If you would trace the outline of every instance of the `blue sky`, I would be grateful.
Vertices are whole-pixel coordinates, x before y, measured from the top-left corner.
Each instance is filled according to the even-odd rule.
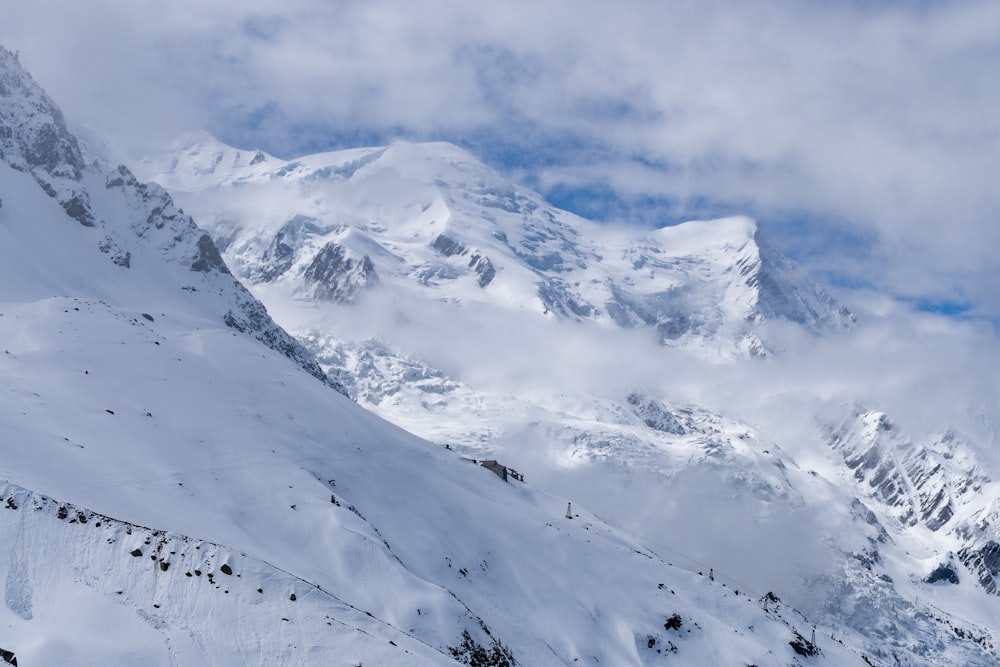
[[[54,0],[6,7],[0,42],[21,52],[22,60],[76,122],[90,124],[133,154],[154,149],[181,131],[206,128],[230,143],[286,156],[324,149],[386,143],[394,139],[453,141],[565,207],[590,217],[656,226],[689,218],[743,213],[759,218],[779,246],[837,285],[866,287],[949,314],[1000,316],[1000,264],[993,249],[1000,246],[1000,189],[995,185],[1000,159],[1000,3],[986,1],[851,3],[774,0],[506,2],[489,5],[443,0],[292,0],[136,2]]]

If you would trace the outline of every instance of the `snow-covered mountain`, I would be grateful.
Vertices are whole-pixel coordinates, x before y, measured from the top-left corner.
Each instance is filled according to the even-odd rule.
[[[164,186],[210,230],[234,270],[360,404],[412,431],[473,459],[504,459],[540,486],[578,500],[693,570],[717,570],[736,588],[778,591],[824,623],[863,638],[866,655],[880,664],[992,664],[996,661],[995,560],[995,477],[956,431],[886,444],[868,436],[866,411],[845,407],[839,420],[817,415],[804,466],[758,426],[700,405],[669,384],[671,374],[686,367],[774,355],[816,339],[851,335],[858,320],[768,242],[755,222],[744,218],[692,222],[655,231],[596,225],[547,204],[539,195],[509,182],[465,152],[448,144],[406,144],[305,156],[291,161],[226,146],[206,135],[192,135],[135,168]]]
[[[212,240],[157,186],[139,182],[127,169],[86,162],[56,107],[8,51],[0,49],[0,373],[0,542],[6,546],[0,565],[5,604],[0,609],[0,657],[23,664],[211,664],[486,665],[651,664],[863,665],[879,655],[854,631],[814,626],[775,595],[739,590],[715,572],[690,572],[656,547],[494,464],[488,469],[393,426],[341,395],[310,352],[273,323],[263,306],[234,279]],[[953,640],[936,652],[973,665],[987,653]],[[333,249],[311,275],[321,282],[352,258]],[[637,414],[657,425],[671,422],[636,396]],[[367,272],[362,254],[346,272]]]
[[[754,324],[771,319],[789,320],[817,333],[850,327],[856,318],[762,238],[756,222],[743,218],[681,225],[652,232],[602,227],[547,204],[539,195],[508,182],[466,152],[448,143],[416,144],[398,142],[384,148],[339,151],[283,161],[256,151],[238,151],[200,133],[180,140],[170,152],[143,161],[142,174],[170,189],[214,236],[239,275],[251,285],[266,285],[289,296],[348,303],[367,290],[384,290],[400,299],[466,301],[625,328],[651,326],[664,343],[706,346],[717,354],[766,352]]]

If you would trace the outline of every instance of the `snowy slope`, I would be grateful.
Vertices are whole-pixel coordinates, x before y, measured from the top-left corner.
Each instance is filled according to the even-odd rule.
[[[356,406],[318,373],[315,359],[272,322],[261,305],[235,282],[211,241],[157,189],[137,182],[123,169],[105,173],[81,162],[55,108],[8,52],[0,50],[2,136],[57,136],[80,172],[30,158],[30,139],[5,143],[0,169],[0,372],[0,540],[8,547],[0,563],[5,605],[0,609],[0,648],[14,652],[22,664],[318,664],[411,665],[447,664],[536,665],[579,664],[864,664],[860,639],[819,628],[814,645],[810,623],[774,598],[759,599],[722,582],[672,566],[652,548],[576,506],[527,484],[502,479],[454,453],[419,439]],[[88,215],[77,215],[72,200],[84,203]]]

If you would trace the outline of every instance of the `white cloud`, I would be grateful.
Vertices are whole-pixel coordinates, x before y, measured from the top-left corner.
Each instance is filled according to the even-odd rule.
[[[820,417],[841,421],[854,406],[883,411],[916,438],[954,428],[975,446],[988,470],[1000,466],[1000,450],[996,449],[1000,414],[1000,355],[994,328],[973,320],[962,321],[935,314],[913,312],[911,308],[876,293],[853,292],[861,325],[855,330],[818,338],[791,323],[775,321],[763,325],[762,336],[784,352],[767,360],[751,359],[717,364],[687,350],[662,347],[650,329],[623,330],[541,318],[531,312],[499,310],[471,303],[399,303],[375,292],[347,311],[322,314],[323,330],[342,340],[359,340],[376,337],[490,396],[515,396],[549,407],[566,402],[570,413],[585,414],[595,399],[622,402],[631,391],[643,389],[675,406],[694,404],[752,425],[794,455],[815,455]],[[311,329],[324,311],[282,314],[297,328]]]
[[[134,145],[146,145],[182,129],[201,127],[281,153],[353,138],[378,140],[397,135],[439,138],[518,153],[524,177],[546,188],[569,182],[583,188],[603,184],[627,201],[667,198],[672,218],[713,206],[741,209],[765,219],[809,221],[810,235],[786,226],[776,228],[794,252],[802,237],[837,239],[840,228],[870,236],[876,245],[858,262],[853,244],[838,244],[816,259],[818,267],[913,298],[968,301],[985,314],[1000,315],[995,248],[1000,242],[1000,193],[994,185],[1000,159],[1000,80],[994,75],[1000,62],[1000,4],[983,1],[881,4],[773,1],[641,2],[468,3],[422,0],[171,3],[66,0],[7,6],[0,35],[70,113],[119,132]],[[515,169],[514,161],[499,153],[489,157]]]

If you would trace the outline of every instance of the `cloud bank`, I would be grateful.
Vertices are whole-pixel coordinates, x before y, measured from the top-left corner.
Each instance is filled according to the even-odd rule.
[[[22,59],[72,116],[115,134],[123,147],[140,152],[184,129],[206,128],[229,142],[285,155],[406,138],[448,140],[467,146],[524,182],[585,214],[659,225],[686,218],[741,212],[761,218],[788,251],[841,284],[870,287],[923,304],[967,307],[971,313],[1000,317],[1000,266],[993,250],[1000,242],[1000,193],[994,181],[1000,170],[1000,82],[1000,5],[989,1],[856,3],[776,0],[651,3],[639,0],[472,4],[442,0],[179,2],[170,3],[54,0],[6,6],[0,41],[21,51]]]
[[[862,324],[857,329],[819,338],[788,322],[772,321],[761,326],[762,337],[783,352],[765,360],[753,358],[722,362],[684,348],[663,347],[649,328],[626,330],[596,326],[589,322],[549,320],[530,312],[498,310],[476,303],[400,302],[385,294],[372,293],[347,310],[333,305],[304,310],[277,310],[275,316],[296,330],[325,332],[341,340],[379,339],[489,396],[511,396],[543,406],[563,406],[569,414],[587,415],[597,399],[622,403],[631,391],[643,390],[675,407],[697,405],[748,424],[795,456],[814,456],[821,422],[839,422],[855,407],[883,411],[914,438],[954,429],[975,447],[989,468],[1000,468],[1000,372],[1000,352],[992,325],[972,320],[958,321],[938,314],[913,312],[908,306],[872,293],[856,309]]]

